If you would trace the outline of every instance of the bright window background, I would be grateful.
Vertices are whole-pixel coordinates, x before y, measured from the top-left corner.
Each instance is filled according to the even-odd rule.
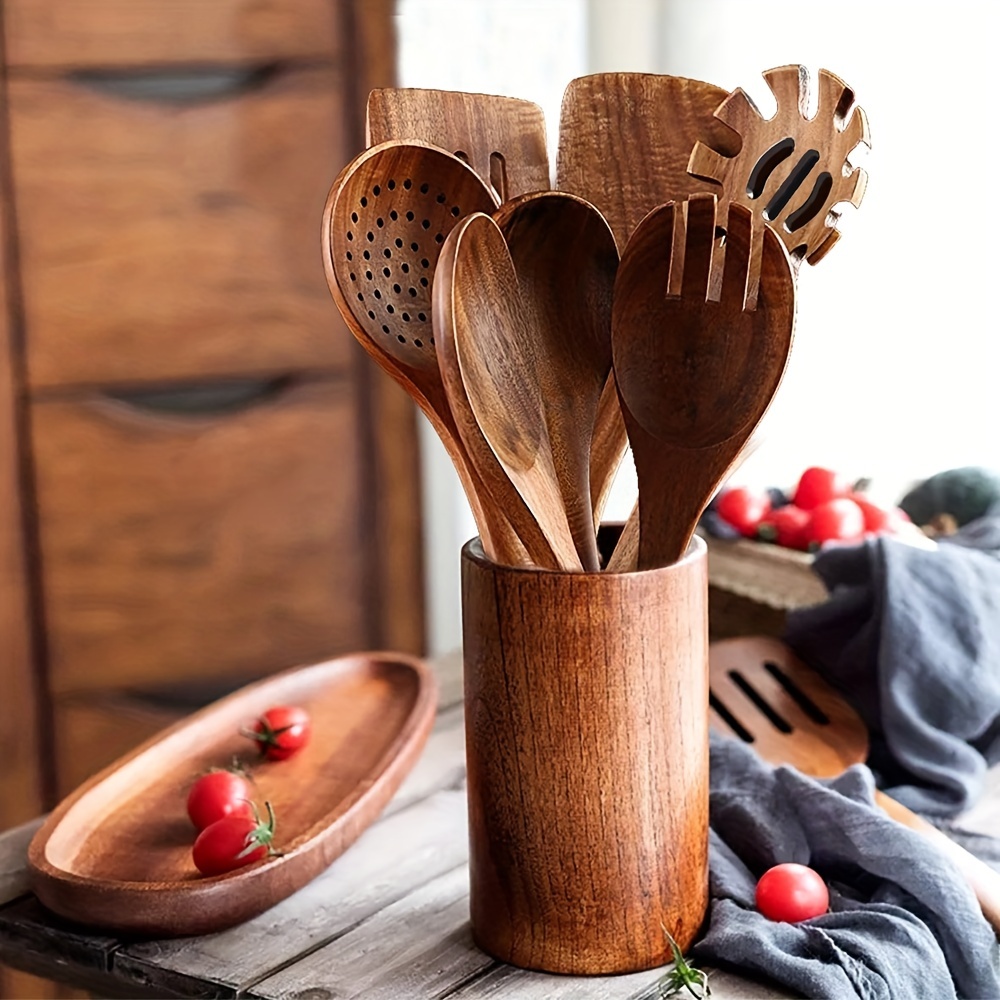
[[[760,73],[789,62],[830,69],[851,85],[869,117],[874,148],[863,164],[869,172],[868,192],[858,212],[847,206],[841,224],[843,239],[818,266],[801,269],[795,346],[787,374],[762,428],[765,442],[737,475],[739,482],[789,486],[807,464],[829,464],[854,477],[871,477],[876,498],[892,502],[915,480],[963,464],[999,465],[995,411],[1000,360],[1000,332],[988,300],[998,283],[994,191],[998,131],[992,110],[1000,5],[966,0],[905,3],[889,0],[841,9],[809,0],[547,0],[496,3],[485,0],[400,0],[401,84],[489,92],[536,100],[547,114],[553,160],[561,91],[572,77],[601,70],[666,72],[747,90],[766,116],[775,105]],[[458,550],[475,529],[444,453],[429,431],[423,436],[431,645],[436,652],[459,644]],[[627,462],[616,484],[607,516],[625,518],[635,498],[634,472]]]

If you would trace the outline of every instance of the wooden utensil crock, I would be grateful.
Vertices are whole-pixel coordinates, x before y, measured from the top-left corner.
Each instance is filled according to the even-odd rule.
[[[705,916],[708,894],[708,650],[706,546],[697,536],[680,562],[640,573],[572,573],[498,565],[486,558],[477,538],[461,550],[472,931],[477,944],[495,957],[521,967],[556,973],[607,974],[653,968],[672,959],[665,928],[686,949]]]

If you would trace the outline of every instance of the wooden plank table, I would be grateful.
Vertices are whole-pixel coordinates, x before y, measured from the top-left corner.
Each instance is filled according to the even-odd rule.
[[[656,981],[664,970],[609,977],[551,976],[523,971],[493,960],[471,942],[468,920],[467,828],[460,659],[454,655],[435,662],[442,689],[437,723],[420,760],[380,818],[321,876],[261,916],[222,933],[171,940],[129,940],[71,925],[46,912],[27,890],[24,853],[40,819],[0,835],[0,963],[89,990],[101,997],[237,997],[264,1000],[421,1000],[426,997],[459,1000],[643,1000],[657,997]],[[718,970],[710,970],[713,997],[771,1000],[791,994]]]

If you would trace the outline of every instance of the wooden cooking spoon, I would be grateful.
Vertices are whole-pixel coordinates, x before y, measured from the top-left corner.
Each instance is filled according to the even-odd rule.
[[[438,334],[442,379],[463,439],[474,463],[481,459],[477,434],[481,434],[550,543],[560,569],[570,571],[583,569],[559,487],[559,480],[547,427],[544,401],[546,361],[537,327],[544,319],[530,282],[522,287],[501,229],[489,215],[478,214],[465,218],[449,235],[442,252],[434,288],[434,327]],[[459,416],[467,399],[473,420],[466,422]],[[522,527],[515,513],[507,512],[513,526],[523,538]]]
[[[465,213],[494,210],[498,204],[476,173],[462,161],[427,144],[387,142],[371,148],[353,159],[336,180],[326,202],[322,229],[324,265],[331,293],[353,335],[378,364],[410,393],[433,425],[454,464],[468,498],[487,554],[496,561],[513,564],[525,562],[524,548],[474,468],[460,438],[442,384],[436,356],[430,304],[431,282],[444,238]]]
[[[854,764],[864,763],[868,755],[868,736],[863,721],[832,687],[796,657],[785,643],[765,636],[718,641],[710,645],[710,725],[721,735],[743,739],[769,764],[788,764],[808,775],[822,778],[835,776]],[[877,789],[874,800],[892,819],[924,835],[954,862],[974,892],[986,919],[1000,933],[1000,875],[909,809]]]
[[[413,88],[376,89],[370,93],[367,106],[367,133],[369,146],[389,140],[414,140],[432,144],[451,152],[468,163],[492,190],[500,202],[528,192],[548,190],[550,183],[544,116],[541,107],[529,101],[491,95]]]
[[[682,557],[707,502],[763,416],[782,378],[791,345],[794,322],[794,279],[786,251],[775,234],[765,231],[761,272],[761,299],[753,310],[745,302],[751,231],[749,211],[733,205],[723,247],[716,235],[715,196],[695,196],[682,205],[669,204],[651,212],[633,234],[623,256],[615,283],[613,317],[613,356],[619,395],[636,466],[639,489],[639,570],[670,564]],[[720,282],[712,282],[714,255],[725,254]]]
[[[612,231],[600,213],[588,202],[566,193],[550,191],[526,195],[503,205],[493,216],[503,234],[513,264],[522,301],[529,306],[539,362],[534,374],[541,384],[541,399],[559,487],[578,554],[586,571],[600,569],[590,488],[590,455],[599,402],[611,370],[611,309],[618,254]]]
[[[668,75],[640,73],[602,73],[576,78],[567,86],[562,101],[556,171],[556,188],[581,196],[598,208],[610,225],[621,250],[640,221],[652,209],[671,201],[682,202],[694,193],[718,191],[718,185],[687,173],[689,152],[700,139],[729,154],[739,150],[739,137],[712,115],[726,96],[726,90],[704,82]],[[591,490],[598,524],[627,445],[627,435],[612,374],[599,408],[591,456]]]

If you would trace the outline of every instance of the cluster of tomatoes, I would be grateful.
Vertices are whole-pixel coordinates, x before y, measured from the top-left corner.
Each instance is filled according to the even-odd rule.
[[[267,818],[263,819],[253,799],[252,780],[245,770],[237,767],[232,769],[214,769],[200,776],[190,788],[187,801],[188,816],[199,832],[192,848],[193,863],[203,875],[218,875],[233,870],[275,853],[272,843],[275,831],[275,814],[270,802],[265,803]],[[279,761],[291,757],[307,744],[312,729],[308,713],[300,707],[276,706],[265,711],[244,734],[257,744],[262,758]]]
[[[883,507],[872,502],[847,478],[834,470],[821,467],[809,467],[803,472],[790,496],[779,490],[757,490],[742,485],[722,490],[711,506],[707,528],[710,533],[726,535],[725,528],[730,528],[730,537],[741,536],[771,542],[784,547],[802,550],[814,550],[831,541],[856,542],[871,536],[913,530],[907,514],[897,507]]]

